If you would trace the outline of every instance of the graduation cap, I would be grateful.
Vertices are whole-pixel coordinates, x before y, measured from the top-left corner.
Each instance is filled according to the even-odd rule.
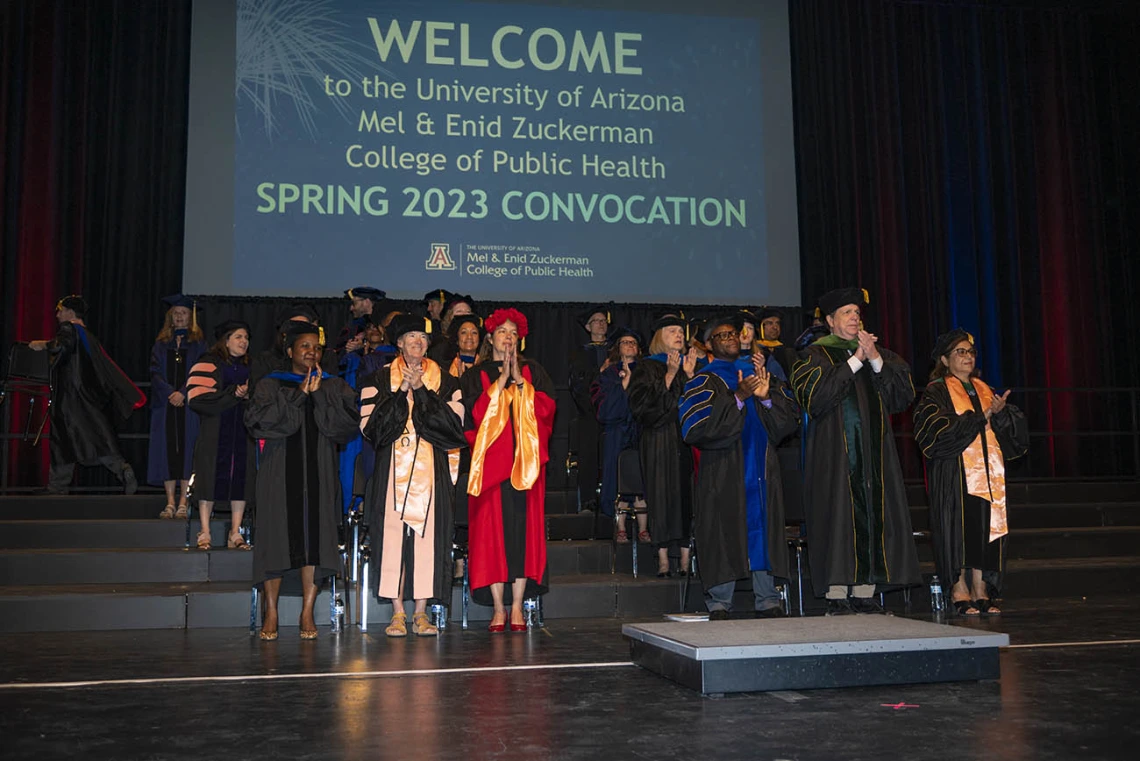
[[[168,308],[182,307],[193,310],[196,305],[196,300],[188,296],[181,294],[174,294],[162,298],[162,302],[166,304]]]
[[[75,312],[79,318],[84,318],[88,310],[88,305],[86,301],[81,295],[75,294],[71,294],[60,299],[56,305],[56,309],[69,309]]]
[[[301,302],[297,302],[289,305],[278,312],[275,324],[280,328],[296,317],[304,317],[306,322],[314,324],[319,324],[319,317],[315,309],[311,305]]]
[[[854,287],[849,287],[831,290],[819,298],[819,308],[821,313],[829,316],[845,305],[854,304],[862,308],[869,304],[869,294],[865,289]]]
[[[934,350],[932,352],[932,359],[936,361],[943,356],[947,356],[955,346],[963,341],[968,341],[972,347],[975,343],[974,337],[968,332],[961,328],[956,328],[952,330],[942,334],[936,339]]]
[[[686,342],[689,337],[689,324],[681,317],[676,316],[672,314],[665,314],[656,319],[651,328],[654,335],[659,331],[667,327],[674,326],[682,328],[685,333]]]
[[[761,323],[765,320],[774,317],[780,318],[783,321],[784,316],[782,311],[776,308],[767,306],[762,306],[759,312],[758,317]]]
[[[682,321],[682,324],[687,319],[683,310],[679,308],[668,308],[666,309],[655,313],[654,318],[655,322],[668,318],[676,318]]]
[[[346,297],[350,299],[366,299],[376,301],[385,298],[386,293],[379,289],[368,286],[361,286],[348,289],[344,292]]]
[[[446,312],[459,303],[466,303],[474,312],[476,309],[476,302],[470,295],[466,295],[455,293],[447,293],[448,298],[444,301],[444,312]]]
[[[425,317],[408,314],[399,314],[393,318],[386,330],[390,341],[393,345],[402,336],[411,332],[422,332],[430,335],[432,331],[432,321]]]
[[[629,328],[623,327],[619,327],[610,334],[610,339],[615,345],[620,343],[621,339],[628,337],[633,338],[637,343],[640,352],[643,346],[643,340],[641,335],[637,332]]]
[[[230,319],[224,321],[215,327],[214,334],[215,340],[221,340],[226,336],[240,329],[244,329],[249,335],[250,329],[248,323],[238,320]]]
[[[760,320],[755,313],[747,309],[741,309],[736,313],[742,324],[747,323],[751,324],[755,327],[759,327]]]
[[[305,335],[314,334],[318,336],[319,345],[325,346],[325,336],[323,328],[313,323],[293,320],[288,322],[283,331],[285,338],[285,346],[292,346],[300,336]]]
[[[611,306],[601,305],[595,305],[582,312],[577,315],[576,320],[585,331],[589,332],[588,323],[596,313],[604,316],[608,326],[612,321]]]
[[[458,343],[459,332],[462,326],[467,324],[471,324],[475,326],[479,333],[479,339],[481,342],[485,333],[482,318],[472,313],[467,315],[461,315],[454,318],[450,324],[448,331],[448,338],[453,343]]]
[[[445,305],[455,294],[443,289],[438,289],[436,290],[430,291],[424,295],[422,302],[425,306],[432,301],[438,301]]]
[[[731,327],[738,332],[743,328],[744,320],[739,312],[729,314],[716,316],[709,318],[704,324],[700,334],[703,343],[708,344],[710,337],[718,328],[727,327]]]
[[[520,350],[525,350],[525,339],[529,331],[528,319],[522,313],[513,308],[501,308],[492,312],[485,321],[484,326],[489,333],[493,333],[498,327],[509,321],[514,323],[518,332]]]

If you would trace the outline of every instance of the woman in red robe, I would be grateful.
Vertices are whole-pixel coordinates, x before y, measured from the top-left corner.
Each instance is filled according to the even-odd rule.
[[[468,481],[469,509],[469,571],[474,600],[483,604],[492,603],[494,610],[489,631],[503,632],[509,620],[505,605],[510,604],[509,624],[512,631],[526,630],[522,600],[547,591],[545,512],[545,467],[555,411],[554,386],[542,366],[519,355],[529,328],[525,316],[512,308],[493,311],[484,324],[488,334],[476,365],[460,378],[464,406],[468,410],[466,436],[471,449],[471,464]]]

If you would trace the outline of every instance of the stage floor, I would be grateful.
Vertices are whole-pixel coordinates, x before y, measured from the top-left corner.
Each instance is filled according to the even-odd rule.
[[[1133,759],[1140,739],[1140,696],[1134,687],[1140,668],[1140,599],[1059,600],[1051,610],[1011,601],[1002,617],[964,625],[1009,633],[1012,645],[1001,653],[1001,681],[774,692],[707,698],[632,665],[619,619],[553,620],[548,630],[513,635],[451,629],[440,639],[387,640],[380,629],[330,636],[324,628],[316,643],[298,641],[296,628],[283,628],[278,643],[260,643],[239,629],[6,635],[0,654],[0,741],[3,759],[389,759],[694,759],[1108,759]]]

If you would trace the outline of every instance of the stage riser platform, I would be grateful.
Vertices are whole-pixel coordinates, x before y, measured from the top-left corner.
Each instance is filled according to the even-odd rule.
[[[885,616],[864,615],[831,618],[634,624],[623,625],[623,633],[629,641],[633,663],[705,695],[778,690],[794,690],[993,679],[1000,677],[999,648],[1009,644],[1008,635]]]
[[[179,549],[166,550],[143,549],[139,550],[86,550],[8,551],[0,552],[0,586],[54,585],[71,583],[94,584],[127,584],[145,582],[169,582],[173,583],[247,581],[252,578],[252,557],[250,551]]]
[[[187,530],[186,520],[120,520],[20,520],[0,522],[0,550],[49,549],[97,549],[180,548],[185,546]],[[212,520],[210,526],[212,542],[224,546],[229,530],[229,520]],[[195,544],[200,525],[196,518],[190,528],[190,541]]]
[[[631,644],[631,659],[640,666],[691,689],[706,694],[857,687],[881,685],[991,680],[1000,678],[999,650],[995,648],[977,656],[967,651],[932,651],[872,656],[855,655],[807,658],[777,658],[761,661],[744,659],[701,663],[636,642]]]

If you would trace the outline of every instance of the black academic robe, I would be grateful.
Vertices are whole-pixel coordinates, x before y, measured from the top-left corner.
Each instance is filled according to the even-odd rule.
[[[283,349],[276,345],[259,353],[252,358],[250,365],[250,385],[251,393],[261,379],[272,372],[291,372],[292,362]],[[326,348],[321,361],[321,367],[323,371],[331,375],[339,375],[338,365],[341,358],[331,349]]]
[[[798,401],[809,417],[805,441],[804,502],[812,582],[817,595],[823,595],[829,585],[877,584],[910,585],[921,582],[907,499],[889,415],[906,411],[914,397],[910,366],[895,353],[879,348],[884,363],[881,372],[875,373],[867,361],[856,374],[846,362],[851,354],[847,348],[816,343],[807,348],[793,371],[792,384]]]
[[[338,550],[338,529],[342,516],[337,447],[346,443],[358,433],[359,413],[354,392],[341,378],[325,377],[317,391],[307,395],[300,390],[300,380],[278,378],[274,373],[259,381],[244,415],[251,436],[264,440],[256,480],[255,536],[253,558],[255,584],[285,575],[287,571],[316,565],[315,579],[339,574],[341,561]]]
[[[687,379],[683,371],[679,370],[671,385],[666,389],[665,382],[667,367],[664,361],[644,357],[633,369],[627,393],[633,418],[640,428],[639,450],[649,521],[649,532],[659,547],[672,542],[687,543],[690,535],[692,516],[692,480],[693,460],[690,447],[681,440],[678,416],[678,403]]]
[[[449,602],[452,583],[452,564],[451,550],[454,531],[454,488],[449,465],[449,450],[467,448],[461,416],[447,404],[459,401],[459,380],[442,369],[439,389],[433,392],[426,385],[413,391],[412,422],[419,440],[418,446],[431,447],[433,454],[434,486],[432,503],[434,546],[433,598]],[[368,483],[365,504],[373,557],[370,582],[374,593],[378,592],[384,542],[384,520],[394,444],[404,436],[409,416],[407,393],[391,390],[391,367],[384,367],[363,382],[361,393],[361,427],[365,438],[370,441],[375,452],[373,476]],[[405,580],[415,575],[411,553],[404,553]]]
[[[775,446],[799,425],[799,407],[784,393],[782,383],[772,378],[769,406],[752,396],[739,407],[734,391],[714,369],[723,365],[732,369],[728,362],[715,362],[688,382],[679,409],[685,442],[699,449],[700,458],[696,476],[694,529],[702,584],[707,588],[745,577],[753,570],[765,570],[775,577],[788,578],[788,554],[785,532],[783,492]],[[748,493],[750,477],[763,484],[763,493]]]
[[[236,397],[237,386],[249,383],[249,366],[241,363],[228,363],[208,352],[201,360],[192,366],[187,382],[187,405],[199,417],[199,433],[193,454],[194,476],[193,492],[197,499],[211,501],[247,501],[252,498],[257,446],[249,436],[244,421],[245,406],[249,397]]]
[[[569,389],[575,405],[575,417],[571,432],[570,449],[578,454],[578,470],[579,500],[583,506],[596,500],[599,481],[600,443],[601,430],[591,401],[590,388],[607,356],[609,345],[604,343],[585,343],[574,350],[570,358]]]
[[[637,448],[639,430],[630,410],[627,389],[623,387],[620,375],[621,365],[616,363],[599,374],[591,386],[592,403],[596,411],[596,418],[601,428],[601,476],[600,509],[608,516],[614,516],[618,482],[618,461],[623,450]],[[631,375],[637,363],[631,366]]]
[[[117,436],[112,423],[112,416],[125,419],[135,410],[146,405],[146,397],[108,356],[96,337],[81,325],[65,322],[59,325],[55,338],[49,342],[47,350],[52,354],[51,376],[50,439],[51,462],[53,466],[77,464],[96,465],[102,457],[120,457]]]
[[[965,450],[985,429],[986,420],[980,400],[976,395],[972,396],[974,411],[958,414],[946,386],[947,380],[939,379],[928,384],[914,412],[915,440],[924,454],[932,539],[936,569],[948,590],[964,567],[980,567],[987,584],[1000,591],[1004,565],[1006,536],[994,542],[989,541],[990,502],[968,494],[962,455]],[[992,417],[990,423],[1006,463],[1026,454],[1029,444],[1028,425],[1024,415],[1016,406],[1009,405]],[[983,452],[989,451],[984,436],[982,440]]]

